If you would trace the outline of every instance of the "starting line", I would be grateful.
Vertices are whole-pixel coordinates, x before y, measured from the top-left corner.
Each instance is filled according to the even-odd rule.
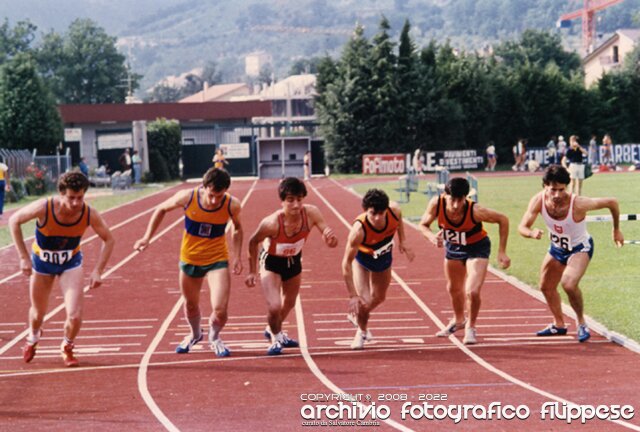
[[[587,215],[585,219],[588,222],[597,222],[612,221],[612,215]],[[635,221],[640,220],[640,214],[622,214],[618,216],[620,221]]]

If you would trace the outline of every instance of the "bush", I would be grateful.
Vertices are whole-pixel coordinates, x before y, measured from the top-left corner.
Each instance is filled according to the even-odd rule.
[[[26,189],[24,181],[21,179],[11,179],[10,182],[11,190],[5,193],[6,202],[12,203],[17,202],[21,199],[26,195]]]
[[[149,150],[149,157],[150,171],[147,177],[152,181],[166,181],[171,180],[171,176],[169,170],[167,162],[161,153],[157,150],[153,148]]]
[[[161,118],[149,124],[147,131],[147,137],[149,149],[149,157],[150,169],[155,181],[162,181],[179,178],[179,165],[181,145],[181,129],[179,123]],[[152,152],[156,151],[164,163],[164,168],[154,165]],[[156,172],[156,169],[166,169],[166,176],[164,172]]]
[[[33,162],[26,170],[27,174],[25,180],[25,185],[26,191],[28,195],[44,195],[47,191],[46,168],[37,166]]]

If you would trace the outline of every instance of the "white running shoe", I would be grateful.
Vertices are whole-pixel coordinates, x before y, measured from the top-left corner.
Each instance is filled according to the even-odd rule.
[[[368,330],[364,332],[360,329],[358,329],[351,344],[351,349],[356,350],[362,350],[364,347],[364,343],[373,339],[372,333]]]
[[[457,331],[462,329],[465,328],[466,322],[466,320],[459,324],[454,321],[451,321],[445,328],[438,332],[436,334],[437,337],[447,337],[453,334]]]
[[[466,345],[470,345],[477,344],[477,333],[475,328],[471,327],[465,329],[465,335],[463,339],[463,343]]]
[[[231,354],[229,350],[225,345],[223,341],[219,338],[212,341],[211,340],[210,347],[212,351],[214,351],[217,357],[227,357]]]
[[[202,330],[199,336],[200,337],[192,338],[191,334],[187,335],[181,343],[176,347],[175,352],[179,354],[185,354],[189,352],[191,348],[203,339]]]

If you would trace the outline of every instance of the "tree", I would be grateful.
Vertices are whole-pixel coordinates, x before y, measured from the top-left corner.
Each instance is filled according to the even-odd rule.
[[[21,21],[16,24],[12,30],[9,25],[8,19],[5,19],[4,23],[0,27],[0,65],[13,58],[16,54],[29,51],[31,48],[31,44],[35,38],[35,34],[36,26],[27,21]]]
[[[37,73],[36,63],[30,54],[24,53],[18,53],[0,68],[0,146],[17,149],[37,149],[39,153],[50,154],[54,152],[56,146],[62,139],[62,123],[53,98],[43,81]]]
[[[49,78],[51,88],[60,103],[119,103],[124,102],[128,90],[127,82],[132,79],[132,90],[138,89],[139,75],[129,76],[124,56],[117,51],[115,37],[110,36],[91,19],[77,19],[70,24],[67,34],[62,35],[52,32],[45,35],[38,56],[43,75]]]
[[[181,142],[181,130],[179,122],[160,118],[155,121],[150,123],[147,129],[147,136],[149,151],[150,172],[152,173],[154,180],[161,181],[179,178],[179,165]]]

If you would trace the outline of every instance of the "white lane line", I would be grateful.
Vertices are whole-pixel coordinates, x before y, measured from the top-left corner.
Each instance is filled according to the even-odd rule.
[[[82,327],[82,332],[88,331],[111,330],[122,330],[145,329],[150,329],[154,326],[119,326],[117,327]],[[56,332],[62,332],[65,330],[62,328],[52,328],[48,330],[47,329],[47,333]]]
[[[380,315],[417,315],[417,311],[392,311],[384,312],[382,311],[378,312],[376,311],[370,314],[373,317]],[[338,313],[316,313],[310,314],[313,316],[341,316],[346,318],[347,314],[346,312],[342,312]]]
[[[308,349],[304,319],[300,297],[298,296],[295,307],[296,319],[298,326],[298,335],[300,343],[300,348],[301,354],[310,371],[314,374],[319,381],[329,389],[336,394],[345,394],[346,392],[332,382],[320,369],[313,359]],[[391,419],[381,420],[394,428],[403,431],[411,431],[413,430]],[[362,404],[361,402],[357,402],[358,406],[364,407],[368,407],[369,405]],[[349,349],[349,353],[354,351]],[[312,186],[311,186],[314,190],[316,189]]]
[[[156,318],[141,318],[137,319],[116,319],[94,320],[83,320],[83,324],[106,323],[119,323],[140,322],[153,322],[160,321]],[[52,324],[64,324],[66,321],[51,321]]]
[[[372,332],[384,330],[397,330],[420,329],[427,329],[432,327],[428,326],[413,326],[391,327],[368,327]],[[347,328],[331,328],[315,329],[315,331],[320,332],[329,332],[344,331],[348,331],[353,332],[355,327],[351,326]]]
[[[463,352],[481,366],[506,380],[549,399],[568,404],[570,407],[578,407],[578,404],[565,399],[524,382],[505,372],[492,365],[470,349],[454,336],[452,335],[448,339],[452,342]],[[404,290],[414,301],[432,320],[439,328],[444,329],[445,325],[436,315],[408,285],[400,277],[396,272],[392,270],[392,275],[393,279],[400,283]],[[607,420],[633,430],[640,431],[640,427],[621,420]],[[330,203],[329,203],[316,191],[321,198],[344,223],[347,227],[351,226],[347,222]],[[414,224],[409,224],[415,229],[417,229]],[[339,184],[333,180],[337,184]]]
[[[138,371],[138,389],[145,403],[152,413],[165,428],[169,431],[178,432],[179,430],[162,411],[156,403],[148,388],[147,373],[150,363],[150,359],[170,326],[175,316],[180,309],[184,301],[182,295],[164,321],[153,340],[145,352],[143,358],[141,359]],[[249,197],[252,193],[257,183],[256,179],[252,184],[242,201],[241,205],[244,206]],[[180,217],[179,221],[182,221],[184,217]],[[229,229],[230,223],[227,227]]]
[[[423,321],[423,318],[398,318],[396,319],[371,319],[368,321],[369,323],[386,322],[395,322],[418,321]],[[313,323],[316,324],[327,324],[334,323],[343,324],[347,320],[314,320]]]

